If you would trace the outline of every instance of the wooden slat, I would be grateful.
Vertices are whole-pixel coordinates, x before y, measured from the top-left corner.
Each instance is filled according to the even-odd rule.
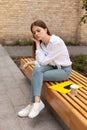
[[[74,70],[72,70],[72,74],[75,74],[79,76],[79,78],[84,79],[87,83],[87,77],[84,76]]]

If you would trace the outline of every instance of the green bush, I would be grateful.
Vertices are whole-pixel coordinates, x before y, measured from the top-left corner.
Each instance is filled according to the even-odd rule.
[[[84,55],[80,55],[77,57],[71,57],[73,64],[73,69],[75,69],[77,71],[83,71],[81,72],[86,71],[87,71],[87,57]]]
[[[16,40],[14,44],[15,45],[23,46],[24,45],[33,45],[33,41],[31,40],[23,40],[25,41]]]
[[[80,45],[80,43],[68,41],[65,41],[65,44],[68,46],[76,46]]]
[[[78,71],[84,71],[85,70],[85,66],[81,64],[78,63],[74,65],[74,69]]]
[[[87,0],[82,0],[83,6],[82,4],[82,9],[86,10],[85,11],[82,17],[81,16],[80,24],[81,22],[86,23],[87,19]]]

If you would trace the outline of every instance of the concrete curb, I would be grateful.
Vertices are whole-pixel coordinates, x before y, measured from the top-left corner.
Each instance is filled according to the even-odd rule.
[[[16,56],[23,57],[27,57],[32,56],[32,46],[3,46],[11,57],[18,57]],[[69,52],[70,55],[77,56],[81,54],[86,55],[87,55],[87,46],[67,46],[67,48]]]

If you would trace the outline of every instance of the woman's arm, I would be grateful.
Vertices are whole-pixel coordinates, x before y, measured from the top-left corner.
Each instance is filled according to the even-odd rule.
[[[28,62],[23,65],[24,66],[20,66],[20,69],[24,71],[28,66],[28,65],[35,64],[35,61],[30,61],[32,62]]]
[[[45,65],[52,63],[56,58],[61,56],[61,54],[66,50],[64,49],[63,48],[60,44],[56,43],[53,44],[55,45],[51,45],[50,50],[49,50],[47,55],[44,54],[42,49],[40,49],[36,50],[36,59],[40,64]]]

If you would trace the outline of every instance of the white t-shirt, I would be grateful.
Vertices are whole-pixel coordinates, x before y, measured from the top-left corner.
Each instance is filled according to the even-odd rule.
[[[42,42],[41,44],[41,48],[37,50],[36,51],[36,61],[41,65],[49,65],[47,64],[51,65],[56,66],[54,65],[59,66],[68,66],[72,64],[71,60],[70,60],[68,51],[66,46],[63,40],[59,37],[55,35],[52,35],[49,42],[47,46],[45,46]]]

